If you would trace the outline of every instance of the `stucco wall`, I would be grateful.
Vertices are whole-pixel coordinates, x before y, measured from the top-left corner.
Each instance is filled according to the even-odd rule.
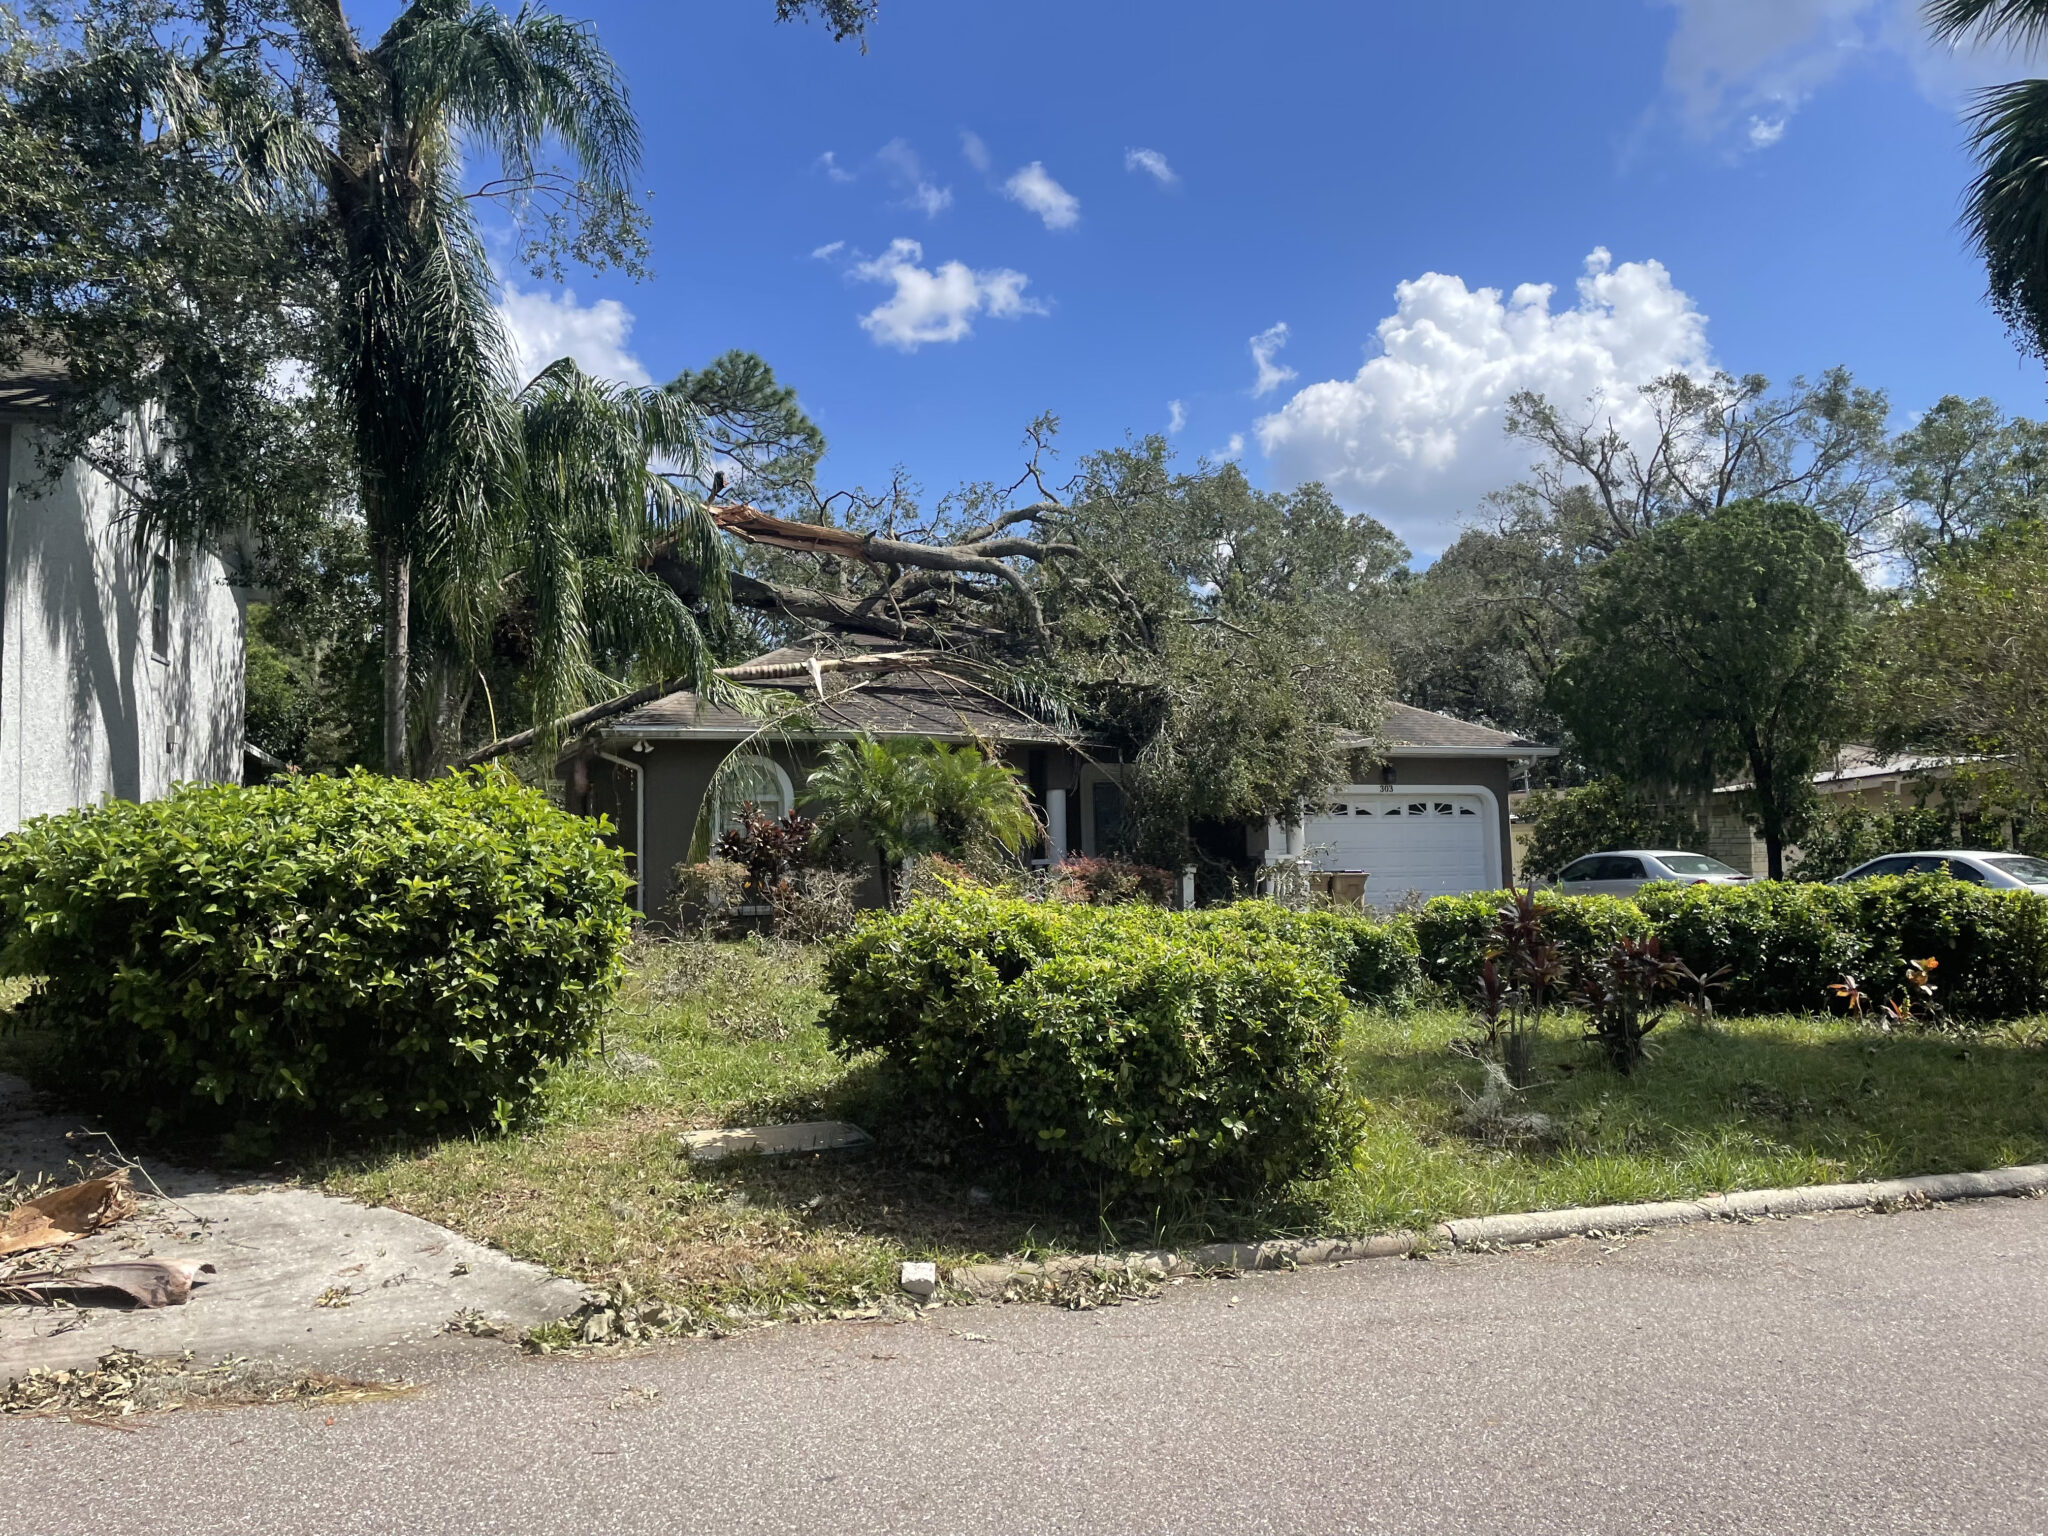
[[[33,424],[0,420],[0,528],[4,528],[4,585],[0,585],[0,832],[33,817],[117,798],[152,799],[180,780],[239,781],[243,734],[243,638],[241,601],[218,557],[194,553],[168,562],[166,652],[155,654],[152,630],[153,551],[137,549],[114,486],[74,464],[44,491],[30,492],[20,483],[40,479]]]

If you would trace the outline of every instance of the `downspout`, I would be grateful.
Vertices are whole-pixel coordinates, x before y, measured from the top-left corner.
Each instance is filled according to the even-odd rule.
[[[635,843],[634,847],[635,891],[634,908],[644,917],[646,888],[644,851],[645,837],[645,776],[642,765],[609,753],[599,752],[595,756],[631,771],[635,778]]]

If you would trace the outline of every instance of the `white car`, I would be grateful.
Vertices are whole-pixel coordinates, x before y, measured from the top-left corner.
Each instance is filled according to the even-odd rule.
[[[1624,850],[1584,856],[1565,867],[1556,879],[1560,893],[1577,895],[1594,894],[1632,896],[1648,883],[1666,881],[1692,885],[1747,883],[1751,878],[1716,858],[1695,853],[1663,850]]]
[[[2029,889],[2048,894],[2048,859],[2015,853],[1989,851],[1951,850],[1904,853],[1884,856],[1869,861],[1836,878],[1836,884],[1873,877],[1946,872],[1958,880],[1997,889]]]

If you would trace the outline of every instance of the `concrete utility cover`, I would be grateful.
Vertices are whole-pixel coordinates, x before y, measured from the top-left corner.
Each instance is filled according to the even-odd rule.
[[[687,1132],[680,1138],[692,1161],[717,1161],[743,1155],[776,1156],[862,1149],[872,1145],[872,1138],[863,1130],[847,1122],[823,1121],[770,1126]]]
[[[432,1339],[460,1312],[478,1313],[515,1331],[575,1312],[585,1298],[582,1286],[413,1216],[278,1184],[237,1184],[219,1175],[151,1163],[146,1169],[170,1198],[156,1200],[139,1172],[134,1179],[142,1211],[68,1247],[16,1256],[19,1267],[71,1269],[89,1263],[150,1256],[215,1266],[185,1305],[154,1310],[0,1306],[0,1380],[34,1367],[84,1366],[115,1347],[157,1356],[192,1349],[202,1366],[229,1354],[298,1365],[327,1366],[362,1360],[376,1351]],[[77,1122],[42,1113],[24,1083],[0,1074],[0,1178],[13,1171],[65,1181],[77,1175],[66,1163],[95,1149],[95,1141],[66,1143]]]

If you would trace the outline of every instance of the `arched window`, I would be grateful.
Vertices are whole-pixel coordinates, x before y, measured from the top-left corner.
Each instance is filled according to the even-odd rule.
[[[791,780],[779,764],[764,756],[746,755],[731,759],[722,766],[713,811],[712,837],[714,841],[725,831],[737,824],[743,806],[750,802],[760,814],[778,820],[795,808],[795,798]]]

